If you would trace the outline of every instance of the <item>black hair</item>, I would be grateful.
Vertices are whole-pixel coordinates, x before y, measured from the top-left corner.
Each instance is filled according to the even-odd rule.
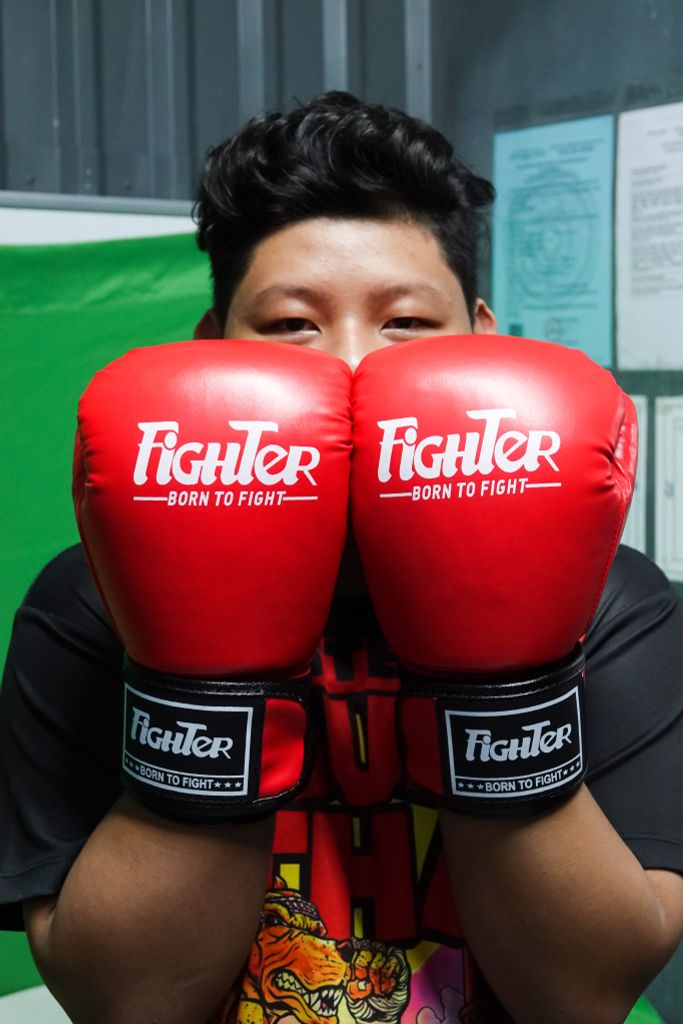
[[[239,133],[208,151],[194,210],[199,248],[209,253],[213,282],[214,312],[224,323],[234,292],[247,270],[254,247],[268,235],[288,225],[315,217],[411,220],[430,228],[439,243],[449,267],[459,279],[471,317],[477,296],[478,247],[486,224],[484,210],[494,199],[493,185],[472,173],[455,158],[451,144],[435,128],[400,111],[363,102],[349,93],[334,91],[319,96],[288,113],[268,113],[250,119]]]

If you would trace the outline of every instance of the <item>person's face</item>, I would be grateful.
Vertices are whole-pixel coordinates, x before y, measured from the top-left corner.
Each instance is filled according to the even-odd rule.
[[[222,331],[211,313],[204,318],[195,333],[200,337],[252,338],[277,341],[320,349],[344,359],[353,369],[368,352],[409,339],[438,335],[496,332],[496,319],[483,301],[478,299],[473,322],[470,318],[460,283],[447,264],[432,232],[414,222],[316,218],[297,223],[275,232],[255,247],[248,269],[234,295]]]

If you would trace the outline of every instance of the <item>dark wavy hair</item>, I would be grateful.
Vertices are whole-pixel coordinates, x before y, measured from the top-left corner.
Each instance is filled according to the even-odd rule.
[[[485,209],[495,197],[491,183],[475,175],[455,158],[451,144],[433,127],[400,111],[365,103],[348,93],[333,90],[288,113],[269,113],[252,118],[236,135],[208,151],[194,210],[199,248],[207,252],[211,263],[214,309],[223,324],[235,290],[247,270],[254,247],[270,233],[299,221],[317,217],[385,219],[404,219],[424,225],[434,233],[449,266],[461,284],[471,316],[477,299],[478,244],[486,228]]]

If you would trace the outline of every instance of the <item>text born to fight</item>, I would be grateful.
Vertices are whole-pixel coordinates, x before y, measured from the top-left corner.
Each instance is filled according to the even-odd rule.
[[[454,483],[414,485],[409,492],[394,493],[390,492],[382,494],[382,497],[410,497],[413,501],[446,500],[479,497],[497,497],[511,495],[523,494],[528,484],[528,478],[510,478],[503,479],[484,479],[477,482],[473,481],[459,481]]]
[[[282,490],[240,490],[236,495],[234,491],[216,491],[208,489],[179,490],[172,490],[162,496],[136,496],[133,500],[164,501],[169,507],[269,507],[282,505],[285,500],[297,500],[287,496],[286,491]],[[309,498],[299,498],[298,500],[316,500],[318,496],[314,495]]]
[[[534,789],[543,789],[563,781],[570,773],[565,769],[557,769],[529,778],[506,780],[488,780],[477,787],[487,793],[511,793],[524,792]]]
[[[216,788],[215,780],[211,778],[204,778],[197,776],[181,775],[133,762],[134,774],[151,782],[155,782],[175,788],[212,791]]]

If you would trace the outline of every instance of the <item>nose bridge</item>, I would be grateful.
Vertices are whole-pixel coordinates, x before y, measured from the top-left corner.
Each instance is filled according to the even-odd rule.
[[[354,370],[366,354],[378,347],[381,343],[370,326],[362,323],[361,319],[349,316],[341,319],[334,325],[329,340],[329,351],[347,363]]]

